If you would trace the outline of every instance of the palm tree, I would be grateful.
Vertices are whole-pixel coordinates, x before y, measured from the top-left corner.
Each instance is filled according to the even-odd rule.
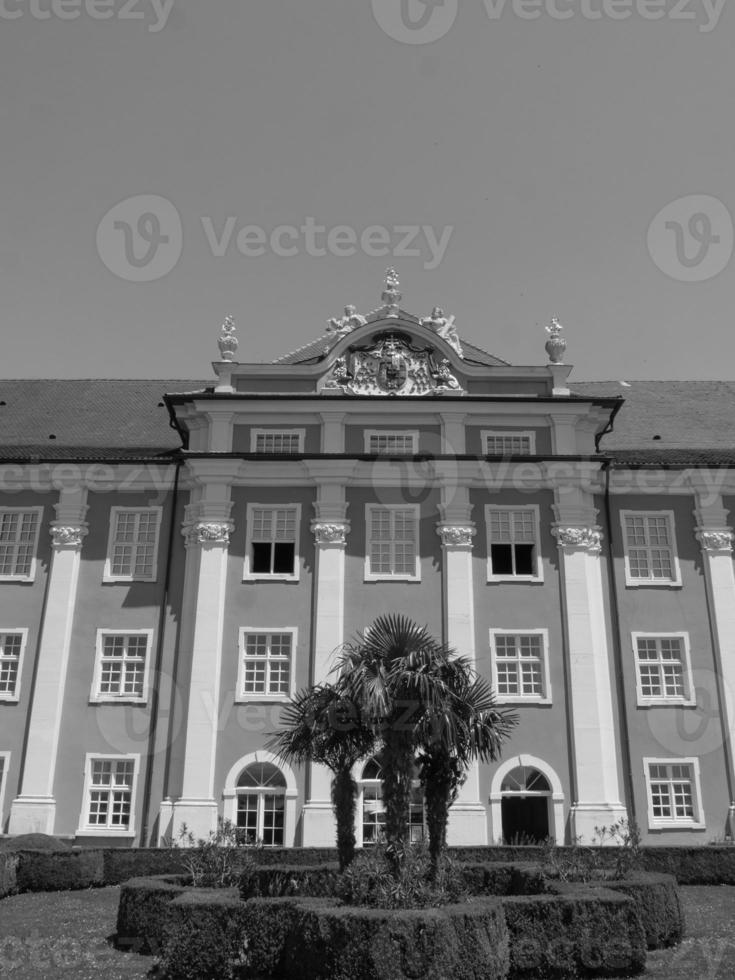
[[[420,751],[421,776],[425,789],[432,860],[437,860],[445,841],[447,813],[465,771],[473,758],[495,759],[504,740],[516,719],[497,710],[488,685],[476,675],[469,659],[456,656],[450,648],[433,637],[426,627],[420,627],[403,615],[391,614],[379,617],[364,634],[345,646],[337,666],[339,677],[338,686],[353,703],[358,704],[382,742],[378,757],[382,768],[388,850],[394,869],[398,868],[408,835],[408,815],[415,754]]]
[[[313,762],[327,766],[332,772],[331,796],[337,827],[337,846],[340,872],[354,859],[355,843],[355,809],[358,789],[351,770],[359,760],[372,753],[375,743],[375,736],[371,727],[365,724],[360,708],[333,685],[321,684],[299,692],[284,709],[281,728],[272,735],[266,746],[284,761],[299,764]]]

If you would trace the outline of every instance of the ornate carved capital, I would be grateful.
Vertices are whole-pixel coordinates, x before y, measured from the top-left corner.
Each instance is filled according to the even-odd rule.
[[[86,524],[78,524],[74,525],[63,523],[53,522],[50,527],[53,548],[80,548],[83,542],[84,537],[88,535],[88,528]]]
[[[572,549],[585,550],[592,554],[600,554],[603,537],[601,529],[597,526],[586,526],[555,525],[552,529],[552,533],[557,540],[558,546]]]
[[[209,544],[229,544],[230,537],[233,527],[231,523],[219,522],[198,522],[184,528],[182,532],[185,537],[187,546]]]
[[[451,525],[439,524],[436,530],[441,539],[443,546],[459,546],[472,548],[473,538],[477,532],[474,524],[458,525]]]
[[[349,530],[349,524],[342,523],[314,521],[311,525],[311,529],[314,535],[317,545],[335,544],[346,545],[346,536]]]
[[[732,531],[725,529],[706,529],[700,528],[696,530],[696,537],[700,544],[703,551],[708,552],[724,551],[725,552],[732,552],[735,536]]]

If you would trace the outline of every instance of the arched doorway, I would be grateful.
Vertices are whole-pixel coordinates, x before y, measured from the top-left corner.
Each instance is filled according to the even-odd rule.
[[[528,766],[519,766],[507,774],[501,784],[501,812],[503,841],[508,844],[541,842],[550,835],[549,806],[551,795],[551,788],[545,776],[535,768]]]

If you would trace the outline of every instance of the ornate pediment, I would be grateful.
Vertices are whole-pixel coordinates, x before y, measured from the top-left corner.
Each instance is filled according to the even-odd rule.
[[[418,347],[413,345],[411,336],[398,330],[388,330],[372,336],[371,343],[363,347],[351,347],[335,360],[319,386],[322,393],[388,396],[456,395],[465,393],[452,370],[450,362],[432,347]]]

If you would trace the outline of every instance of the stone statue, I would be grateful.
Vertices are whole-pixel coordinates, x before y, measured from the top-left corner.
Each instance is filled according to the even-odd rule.
[[[451,315],[448,319],[443,310],[439,307],[435,307],[431,315],[420,320],[421,325],[428,327],[449,344],[458,354],[461,358],[463,355],[460,340],[455,325],[455,317]]]
[[[355,305],[349,305],[345,307],[343,318],[331,318],[328,320],[327,333],[336,339],[340,339],[358,327],[365,325],[367,321],[365,317],[357,313]]]

